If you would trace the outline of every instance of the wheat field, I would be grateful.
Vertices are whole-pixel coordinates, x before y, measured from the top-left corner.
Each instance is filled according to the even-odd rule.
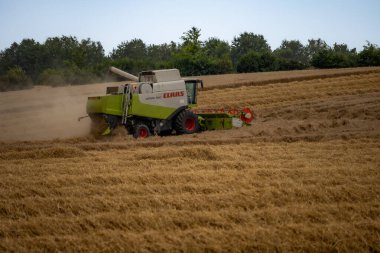
[[[0,144],[0,252],[245,252],[380,252],[380,69],[374,69],[369,72],[349,72],[345,74],[309,78],[268,83],[238,82],[213,87],[200,92],[198,104],[202,108],[236,107],[251,106],[256,116],[253,126],[238,129],[206,132],[183,136],[152,137],[144,140],[134,140],[120,128],[110,137],[98,139],[86,134],[72,138],[60,137],[41,140],[29,138],[13,139],[12,129],[2,120],[0,127],[9,133]],[[1,107],[0,115],[3,119],[12,117],[8,113],[27,113],[13,105],[9,108]],[[100,88],[96,86],[82,86],[84,97]],[[33,91],[5,94],[3,101],[18,94],[26,95]],[[72,102],[81,100],[77,93]],[[67,90],[80,88],[66,87]],[[36,121],[31,126],[39,126]]]

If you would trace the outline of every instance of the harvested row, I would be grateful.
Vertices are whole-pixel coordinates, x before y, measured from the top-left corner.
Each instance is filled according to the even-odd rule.
[[[261,86],[271,84],[276,84],[294,82],[302,82],[319,79],[327,79],[346,76],[355,76],[363,74],[378,73],[380,72],[380,67],[363,67],[361,68],[328,69],[301,70],[289,71],[263,72],[255,73],[228,74],[207,76],[196,77],[203,80],[205,85],[205,90],[210,90],[224,88],[234,88],[246,86]]]
[[[228,106],[232,107],[237,106],[252,105],[259,108],[269,105],[283,105],[290,102],[299,101],[305,101],[306,105],[310,99],[319,99],[323,97],[335,97],[351,95],[356,95],[380,92],[379,81],[380,83],[380,74],[369,74],[367,75],[361,75],[351,78],[343,77],[327,79],[322,79],[303,82],[293,82],[284,84],[270,85],[259,87],[251,87],[249,86],[237,88],[228,88],[202,92],[200,93],[198,103],[203,107],[221,107]]]

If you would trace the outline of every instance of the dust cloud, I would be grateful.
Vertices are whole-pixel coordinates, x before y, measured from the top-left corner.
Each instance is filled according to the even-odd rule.
[[[32,89],[28,90],[6,92],[0,93],[0,141],[21,141],[44,140],[58,139],[78,137],[83,137],[89,135],[90,131],[90,118],[85,118],[78,122],[77,118],[86,115],[86,102],[88,96],[104,95],[106,86],[113,85],[118,85],[118,83],[102,83],[100,84],[59,87],[55,88],[43,86],[37,86]]]

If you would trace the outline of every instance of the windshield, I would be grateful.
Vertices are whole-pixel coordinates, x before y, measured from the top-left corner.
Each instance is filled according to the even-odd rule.
[[[196,104],[196,88],[197,82],[193,80],[190,80],[185,82],[186,86],[186,90],[188,98],[188,104]]]

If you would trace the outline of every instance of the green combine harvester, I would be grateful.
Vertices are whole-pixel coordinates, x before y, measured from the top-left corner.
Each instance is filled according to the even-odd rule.
[[[98,129],[101,125],[105,125],[99,134],[106,135],[110,134],[118,125],[122,125],[136,138],[145,138],[151,135],[167,135],[175,133],[178,134],[191,134],[199,131],[221,129],[229,129],[235,127],[240,127],[251,124],[253,119],[252,111],[248,108],[238,109],[195,109],[197,102],[197,93],[199,88],[203,88],[203,82],[200,80],[186,80],[182,79],[178,69],[170,69],[147,71],[141,72],[138,77],[111,66],[110,71],[133,81],[117,87],[107,87],[107,91],[105,96],[88,97],[87,106],[87,114],[91,118],[93,126]]]

